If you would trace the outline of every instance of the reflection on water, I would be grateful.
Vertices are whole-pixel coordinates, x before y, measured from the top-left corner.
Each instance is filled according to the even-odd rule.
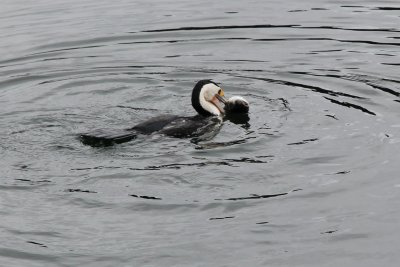
[[[393,265],[399,259],[397,230],[399,190],[397,166],[400,139],[398,114],[400,90],[398,74],[399,58],[399,3],[391,1],[290,1],[215,2],[125,1],[5,1],[1,7],[0,80],[0,151],[2,178],[0,182],[1,228],[0,265],[9,266],[100,266],[138,265],[143,266],[185,266],[200,265],[223,266],[264,265],[337,266]],[[82,145],[76,138],[77,134],[98,129],[127,129],[149,118],[164,114],[191,116],[195,114],[190,104],[190,94],[195,82],[207,78],[219,82],[228,96],[241,95],[250,101],[250,113],[241,117],[226,117],[217,134],[201,140],[172,138],[161,135],[142,136],[117,146],[94,148]]]

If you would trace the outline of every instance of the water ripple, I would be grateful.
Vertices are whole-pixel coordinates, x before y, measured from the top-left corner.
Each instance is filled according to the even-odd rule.
[[[253,1],[249,4],[219,1],[198,2],[176,1],[71,1],[65,3],[42,1],[6,1],[1,8],[0,113],[0,170],[1,237],[0,266],[95,266],[99,265],[170,266],[188,266],[201,262],[208,266],[311,266],[318,262],[329,262],[333,265],[389,265],[397,261],[398,195],[398,114],[400,91],[398,74],[399,20],[397,3],[388,1],[380,3],[353,1],[348,3],[333,1]],[[250,112],[243,116],[226,116],[219,132],[210,141],[170,138],[160,135],[148,135],[129,142],[105,148],[91,148],[80,143],[75,136],[96,129],[124,129],[161,114],[195,115],[189,97],[195,82],[202,79],[212,79],[221,84],[227,97],[238,95],[245,97],[250,103]]]

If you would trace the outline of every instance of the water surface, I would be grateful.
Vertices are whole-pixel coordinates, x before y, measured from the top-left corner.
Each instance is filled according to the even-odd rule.
[[[399,70],[400,6],[397,1],[249,1],[117,1],[5,1],[1,2],[0,85],[0,167],[1,171],[0,190],[0,266],[340,266],[397,266],[399,241],[398,235],[400,188],[398,169],[400,133],[399,111],[400,99]],[[99,128],[123,129],[159,114],[195,115],[190,103],[190,93],[196,81],[207,78],[219,82],[228,96],[241,94],[251,103],[249,124],[236,124],[226,121],[217,136],[211,140],[195,144],[186,139],[175,139],[156,135],[108,148],[92,148],[81,144],[75,137],[80,133]]]

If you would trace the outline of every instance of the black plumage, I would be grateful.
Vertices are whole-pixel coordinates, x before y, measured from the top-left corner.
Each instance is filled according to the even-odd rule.
[[[123,129],[119,130],[111,129],[101,129],[88,133],[79,135],[80,139],[83,144],[95,147],[107,146],[127,142],[135,139],[139,135],[147,135],[155,133],[162,134],[172,137],[181,138],[192,138],[199,137],[214,130],[217,130],[218,126],[221,125],[222,120],[216,116],[206,116],[198,115],[190,117],[185,117],[173,115],[159,115],[161,116],[154,117],[144,122],[140,123],[129,129]]]
[[[117,130],[100,129],[93,132],[82,134],[79,137],[82,143],[91,146],[107,146],[130,141],[136,138],[139,134],[146,135],[156,133],[163,134],[168,136],[182,138],[189,137],[198,137],[217,130],[222,121],[221,117],[214,115],[203,108],[200,102],[200,93],[204,86],[208,84],[213,84],[219,87],[216,83],[210,80],[202,80],[197,82],[192,91],[192,106],[198,113],[198,115],[188,117],[172,115],[161,115],[150,119],[144,122],[140,123],[129,129]]]

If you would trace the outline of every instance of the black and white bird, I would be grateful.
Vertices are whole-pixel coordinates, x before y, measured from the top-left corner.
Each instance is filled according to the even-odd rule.
[[[249,104],[244,98],[236,96],[227,100],[224,96],[224,91],[218,84],[210,80],[200,80],[193,88],[191,100],[193,108],[197,111],[197,115],[191,117],[174,115],[161,115],[140,123],[129,129],[118,130],[102,129],[89,133],[81,134],[79,137],[82,143],[91,146],[106,146],[114,144],[126,142],[136,138],[139,134],[146,135],[157,133],[169,136],[182,138],[187,137],[197,137],[209,134],[216,134],[222,124],[224,114],[232,112],[247,113],[249,109]]]

